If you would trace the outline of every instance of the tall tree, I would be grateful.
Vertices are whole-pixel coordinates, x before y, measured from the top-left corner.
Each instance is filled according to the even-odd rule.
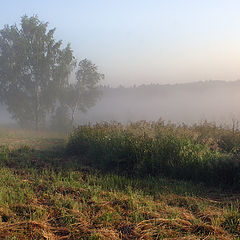
[[[68,83],[68,78],[75,63],[72,50],[69,43],[66,48],[61,48],[63,42],[54,40],[55,29],[48,30],[48,23],[40,21],[37,16],[28,17],[24,15],[21,19],[20,28],[15,25],[11,26],[7,25],[0,31],[0,99],[7,107],[13,118],[17,120],[22,126],[35,126],[36,129],[39,129],[40,124],[44,122],[46,115],[54,105],[58,90]]]
[[[63,90],[61,100],[64,105],[68,106],[71,112],[71,120],[73,125],[75,120],[75,116],[77,111],[86,112],[90,107],[94,106],[97,101],[101,96],[101,92],[99,88],[99,82],[104,79],[104,74],[102,74],[98,71],[98,67],[89,60],[88,59],[84,59],[79,62],[77,70],[75,74],[75,82],[70,84],[65,88]]]

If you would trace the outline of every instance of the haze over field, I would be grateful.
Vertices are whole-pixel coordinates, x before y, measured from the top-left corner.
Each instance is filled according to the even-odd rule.
[[[184,84],[168,85],[144,85],[137,87],[126,88],[122,87],[115,88],[105,87],[101,88],[102,94],[102,98],[97,102],[95,106],[89,109],[87,113],[78,112],[76,119],[76,123],[83,124],[90,122],[93,123],[103,121],[118,121],[124,123],[131,121],[145,120],[152,121],[156,121],[160,118],[166,121],[170,121],[174,123],[183,123],[191,124],[198,123],[205,120],[219,124],[226,124],[231,125],[233,120],[235,121],[240,118],[239,101],[240,103],[240,81],[229,82],[219,81],[210,81],[206,82],[201,82]],[[0,106],[0,123],[7,123],[12,120],[6,110]]]
[[[238,119],[240,114],[239,108],[240,50],[240,33],[239,29],[240,17],[240,2],[236,0],[205,0],[201,1],[181,0],[158,1],[154,0],[146,1],[140,0],[126,1],[95,0],[87,1],[67,1],[62,0],[44,1],[39,2],[27,0],[21,1],[13,0],[1,3],[0,30],[7,24],[20,26],[19,18],[25,14],[29,16],[37,16],[40,20],[49,22],[48,28],[56,28],[55,36],[57,40],[62,39],[64,47],[69,42],[76,58],[81,59],[87,58],[97,65],[99,72],[104,74],[105,78],[99,83],[102,87],[103,94],[100,100],[84,114],[80,112],[77,115],[76,123],[116,120],[122,122],[140,120],[157,120],[161,118],[167,121],[193,123],[205,120],[228,123],[233,119]],[[0,106],[0,122],[5,123],[11,121],[5,107]],[[120,84],[125,88],[119,88]]]
[[[97,239],[102,240],[205,239],[240,240],[240,208],[239,201],[240,179],[240,0],[52,0],[33,1],[29,0],[9,0],[1,2],[0,27],[0,239],[38,239],[61,240]]]
[[[185,84],[169,85],[144,85],[134,88],[125,88],[121,87],[113,89],[111,88],[103,88],[103,97],[99,102],[84,115],[79,115],[79,121],[82,122],[108,121],[112,120],[124,122],[141,120],[156,121],[160,118],[166,121],[171,121],[175,123],[183,123],[191,124],[206,120],[210,122],[215,122],[219,124],[232,124],[232,120],[237,120],[240,116],[239,106],[240,98],[240,81],[229,82],[219,81],[210,81],[208,82],[202,82]]]
[[[6,108],[2,105],[0,105],[0,124],[6,124],[10,122],[12,122],[10,114],[7,112]]]

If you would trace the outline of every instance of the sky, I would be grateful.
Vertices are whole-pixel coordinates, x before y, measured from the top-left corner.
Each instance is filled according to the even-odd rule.
[[[99,66],[100,71],[106,75],[103,84],[114,86],[122,85],[127,86],[156,83],[165,84],[212,80],[222,80],[231,81],[240,79],[240,0],[234,0],[101,0],[43,0],[39,1],[27,0],[10,0],[1,2],[0,29],[6,24],[12,25],[19,22],[22,15],[32,16],[36,14],[41,21],[49,22],[49,28],[56,28],[55,38],[58,40],[62,39],[65,46],[69,41],[78,61],[86,57]]]

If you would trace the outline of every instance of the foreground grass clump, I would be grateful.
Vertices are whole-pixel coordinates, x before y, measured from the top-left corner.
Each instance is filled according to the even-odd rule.
[[[84,126],[80,126],[74,130],[69,139],[67,146],[68,153],[81,156],[87,156],[89,162],[88,163],[99,168],[123,172],[132,175],[145,175],[165,176],[196,181],[203,181],[212,184],[222,184],[239,186],[240,168],[239,162],[240,136],[238,132],[225,129],[207,123],[190,127],[170,124],[164,125],[161,121],[156,123],[140,122],[130,124],[126,126],[116,123],[106,123]]]

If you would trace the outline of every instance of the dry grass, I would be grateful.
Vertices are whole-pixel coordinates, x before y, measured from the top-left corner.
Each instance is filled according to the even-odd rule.
[[[18,176],[17,182],[25,181],[28,176],[33,186],[32,193],[28,196],[26,196],[25,203],[21,203],[3,204],[0,213],[2,220],[0,224],[0,239],[117,239],[210,239],[236,239],[240,232],[239,225],[234,233],[228,228],[224,227],[226,212],[231,213],[226,203],[232,203],[225,198],[217,203],[206,196],[204,200],[197,196],[193,197],[187,194],[183,195],[172,193],[159,193],[155,201],[151,195],[140,194],[138,189],[132,189],[131,193],[122,190],[116,189],[103,190],[106,184],[101,177],[94,179],[99,182],[93,182],[91,174],[82,179],[82,173],[80,171],[75,173],[76,182],[62,176],[51,175],[52,183],[46,183],[51,180],[45,175],[38,175],[42,179],[40,182],[36,179],[32,181],[35,177],[26,172],[25,176]],[[43,188],[44,184],[48,186]]]

